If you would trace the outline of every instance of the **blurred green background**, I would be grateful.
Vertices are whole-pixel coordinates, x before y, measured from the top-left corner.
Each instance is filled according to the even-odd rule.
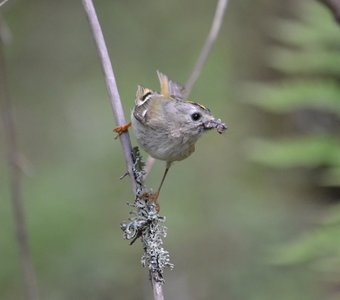
[[[235,300],[262,299],[338,299],[340,254],[339,241],[340,213],[336,203],[339,198],[340,172],[339,112],[340,104],[339,29],[328,11],[316,1],[240,0],[230,2],[219,38],[190,97],[207,106],[230,127],[224,136],[210,133],[199,141],[194,155],[171,169],[160,198],[161,212],[167,219],[168,234],[164,245],[169,252],[176,269],[166,272],[165,299],[231,299]],[[53,0],[13,1],[0,8],[12,38],[6,49],[9,86],[15,112],[22,163],[26,172],[23,187],[31,249],[43,299],[151,299],[147,271],[140,266],[141,246],[138,241],[131,247],[122,237],[119,224],[128,218],[129,207],[125,203],[133,199],[128,179],[119,180],[125,169],[120,143],[114,140],[112,130],[115,126],[103,77],[87,21],[80,1]],[[133,104],[137,83],[158,90],[156,70],[160,70],[179,82],[186,82],[210,27],[215,8],[215,1],[191,0],[102,1],[94,1],[110,52],[122,101],[128,117]],[[0,299],[23,299],[22,283],[9,194],[9,185],[3,127],[0,135]],[[165,165],[158,161],[147,181],[149,187],[157,187]]]

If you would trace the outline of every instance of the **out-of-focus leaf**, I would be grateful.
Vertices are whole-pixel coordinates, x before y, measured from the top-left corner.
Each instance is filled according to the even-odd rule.
[[[274,47],[269,51],[268,60],[269,65],[282,72],[296,74],[305,74],[310,75],[314,74],[319,75],[327,74],[332,75],[340,75],[340,44],[338,49],[326,51],[325,49],[316,48],[300,49],[294,49],[278,47]],[[339,35],[340,37],[340,30]]]
[[[340,167],[333,167],[326,171],[323,175],[321,179],[321,183],[326,186],[340,186]]]
[[[316,230],[310,233],[303,238],[300,238],[296,241],[286,246],[281,247],[275,251],[275,255],[273,255],[273,264],[289,264],[304,263],[323,258],[328,257],[336,257],[340,252],[340,226],[331,226],[333,227],[321,228]]]
[[[281,140],[282,141],[268,141],[256,139],[249,142],[246,149],[249,157],[254,161],[266,165],[270,167],[281,168],[306,167],[310,168],[327,165],[338,165],[340,168],[340,140],[330,137],[324,137],[310,137]]]
[[[320,5],[315,1],[309,1],[308,5],[304,5],[301,8],[301,12],[300,19],[296,20],[288,19],[284,19],[276,20],[274,29],[268,33],[275,39],[287,44],[305,49],[318,48],[326,46],[324,45],[340,46],[340,40],[333,38],[340,34],[340,29],[335,25],[333,20],[327,9]]]
[[[322,81],[312,80],[308,81],[294,80],[296,81],[290,80],[275,84],[260,84],[246,85],[245,90],[249,92],[248,101],[267,111],[277,113],[285,113],[304,108],[313,108],[325,111],[335,112],[340,114],[340,85],[333,81]]]
[[[340,116],[340,87],[339,83],[340,67],[340,27],[336,25],[327,9],[315,1],[299,1],[295,19],[278,20],[269,35],[278,43],[268,51],[267,60],[268,66],[279,72],[281,80],[263,84],[255,84],[245,89],[249,93],[247,101],[268,112],[279,114],[291,114],[300,110],[311,109],[317,115],[329,117],[323,112],[331,112],[332,118],[331,125],[326,128],[326,132],[322,137],[319,133],[312,135],[308,130],[308,135],[298,137],[294,136],[277,141],[260,139],[251,140],[247,145],[247,154],[254,161],[272,168],[284,169],[300,167],[314,169],[323,166],[318,178],[318,184],[326,186],[340,186],[340,140],[336,130]],[[278,247],[271,258],[274,264],[285,265],[293,265],[308,263],[317,271],[334,274],[338,285],[340,257],[340,207],[336,207],[332,212],[315,230],[311,231],[290,244]],[[302,117],[299,122],[307,122]],[[302,115],[294,114],[297,118]],[[333,278],[328,282],[334,282]]]
[[[322,222],[322,225],[326,226],[333,225],[339,225],[340,227],[340,205],[339,205],[332,207],[332,210],[330,210],[327,216]]]
[[[340,207],[337,207],[333,213],[331,213],[322,225],[312,232],[292,243],[288,245],[282,246],[275,250],[275,254],[271,257],[274,264],[293,264],[310,262],[316,268],[320,271],[327,272],[339,272],[340,254]]]

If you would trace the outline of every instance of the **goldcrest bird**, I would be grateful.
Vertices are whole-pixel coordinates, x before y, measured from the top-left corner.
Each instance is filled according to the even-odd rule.
[[[134,107],[131,114],[131,125],[139,145],[152,157],[166,162],[166,168],[159,187],[155,196],[155,203],[159,210],[157,199],[165,178],[171,165],[175,161],[180,161],[191,155],[195,150],[195,144],[202,134],[211,129],[216,129],[219,134],[223,133],[228,127],[219,119],[215,119],[209,110],[200,104],[189,101],[184,97],[185,88],[179,84],[171,80],[165,75],[158,71],[157,72],[161,87],[161,93],[156,92],[138,85]],[[114,130],[120,134],[127,129],[127,126]]]

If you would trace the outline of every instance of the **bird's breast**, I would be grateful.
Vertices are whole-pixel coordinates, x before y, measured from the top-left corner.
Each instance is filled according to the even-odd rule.
[[[157,127],[153,128],[142,124],[136,119],[132,118],[132,126],[139,145],[151,156],[157,159],[165,161],[179,161],[184,159],[191,155],[194,152],[196,139],[194,140],[190,139],[184,135],[179,134],[179,132],[175,133],[173,131],[169,131],[164,128]]]

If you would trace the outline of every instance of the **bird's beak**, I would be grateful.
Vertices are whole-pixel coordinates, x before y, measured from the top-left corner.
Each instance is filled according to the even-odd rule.
[[[211,119],[213,120],[209,120],[203,123],[203,126],[205,130],[216,129],[218,133],[222,134],[228,127],[219,119]]]

